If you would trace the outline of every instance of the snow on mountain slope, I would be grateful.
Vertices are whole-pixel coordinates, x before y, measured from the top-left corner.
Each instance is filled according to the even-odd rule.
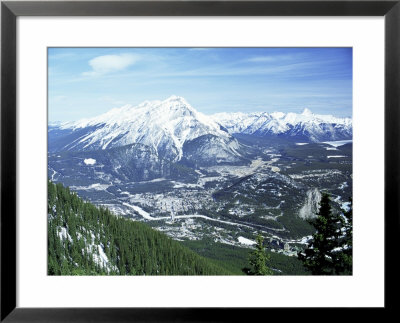
[[[58,150],[93,150],[113,148],[135,143],[139,143],[153,148],[160,156],[176,161],[181,159],[183,155],[183,147],[184,143],[206,135],[218,137],[222,143],[234,140],[230,134],[211,118],[197,111],[183,98],[177,96],[173,96],[163,101],[146,101],[137,106],[126,105],[120,108],[113,109],[97,117],[63,124],[59,129],[67,132],[73,139],[62,147],[58,147]],[[79,134],[73,138],[72,133]]]
[[[173,161],[178,161],[183,159],[200,161],[204,164],[212,160],[217,163],[230,162],[238,162],[242,158],[243,148],[231,135],[235,133],[240,133],[260,136],[277,135],[300,140],[316,142],[352,139],[352,120],[348,118],[339,118],[329,115],[316,115],[306,108],[301,114],[276,112],[270,114],[265,112],[257,113],[221,113],[207,116],[197,111],[183,98],[176,96],[172,96],[164,101],[146,101],[137,106],[127,105],[120,108],[116,108],[96,117],[49,127],[49,151],[83,151],[104,150],[134,144],[141,144],[149,147],[154,150],[158,158],[166,158]]]
[[[276,112],[270,114],[265,112],[244,114],[246,113],[219,113],[211,116],[215,121],[219,123],[231,133],[239,133],[261,135],[285,135],[289,137],[294,137],[307,139],[314,142],[330,139],[334,140],[341,139],[350,139],[352,136],[352,120],[349,118],[338,118],[331,115],[323,115],[313,114],[309,109],[305,109],[301,114]]]

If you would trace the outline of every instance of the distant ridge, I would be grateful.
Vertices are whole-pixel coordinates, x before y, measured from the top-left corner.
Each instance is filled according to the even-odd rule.
[[[255,113],[220,113],[212,115],[212,118],[219,123],[232,134],[237,133],[262,136],[275,135],[316,142],[321,142],[325,140],[341,140],[352,139],[352,118],[340,118],[329,115],[323,115],[313,114],[307,107],[301,114],[276,112],[272,113],[263,112]]]

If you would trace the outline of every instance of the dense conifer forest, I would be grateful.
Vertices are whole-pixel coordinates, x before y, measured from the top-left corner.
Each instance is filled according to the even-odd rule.
[[[213,261],[200,256],[186,247],[142,223],[115,216],[106,208],[99,208],[88,202],[81,199],[74,193],[60,184],[54,184],[49,181],[48,186],[48,275],[229,275],[234,273],[220,266]]]

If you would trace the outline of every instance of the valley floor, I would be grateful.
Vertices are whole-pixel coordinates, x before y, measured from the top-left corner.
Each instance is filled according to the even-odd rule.
[[[351,149],[346,146],[347,142],[334,142],[317,144],[307,143],[287,143],[279,145],[261,142],[253,144],[261,154],[255,155],[249,165],[224,165],[196,168],[194,177],[174,179],[164,178],[134,182],[122,182],[105,173],[103,168],[93,157],[87,166],[92,175],[84,178],[68,172],[66,168],[60,167],[64,163],[62,156],[56,154],[49,156],[49,179],[66,184],[73,183],[69,188],[96,204],[105,206],[116,214],[136,220],[148,222],[151,226],[177,240],[186,241],[200,241],[206,239],[219,243],[238,247],[251,248],[257,233],[260,232],[268,239],[270,251],[290,256],[294,256],[306,244],[313,230],[304,219],[316,212],[321,190],[329,192],[337,209],[346,208],[347,199],[351,196],[352,184],[352,161]]]

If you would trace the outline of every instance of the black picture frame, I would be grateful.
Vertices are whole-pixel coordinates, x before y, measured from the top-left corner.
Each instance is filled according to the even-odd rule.
[[[16,166],[17,162],[16,149],[17,125],[16,120],[16,19],[20,16],[384,16],[385,24],[385,180],[385,308],[367,309],[368,317],[382,319],[382,315],[396,309],[397,301],[394,293],[399,286],[399,275],[395,264],[398,252],[396,239],[399,235],[400,220],[399,213],[400,198],[399,191],[400,176],[399,171],[400,160],[399,137],[400,107],[400,0],[387,0],[371,1],[367,0],[343,1],[321,0],[308,1],[294,0],[261,0],[257,1],[77,1],[47,1],[43,2],[29,1],[2,1],[1,6],[1,238],[1,294],[1,322],[85,322],[89,321],[104,322],[206,322],[239,321],[244,314],[251,321],[261,314],[261,319],[272,319],[270,311],[284,319],[288,311],[305,311],[298,308],[253,309],[235,308],[61,308],[16,308],[17,291],[16,278],[17,267],[16,260]],[[334,309],[326,308],[328,319],[345,319]],[[317,315],[313,308],[309,315]]]

